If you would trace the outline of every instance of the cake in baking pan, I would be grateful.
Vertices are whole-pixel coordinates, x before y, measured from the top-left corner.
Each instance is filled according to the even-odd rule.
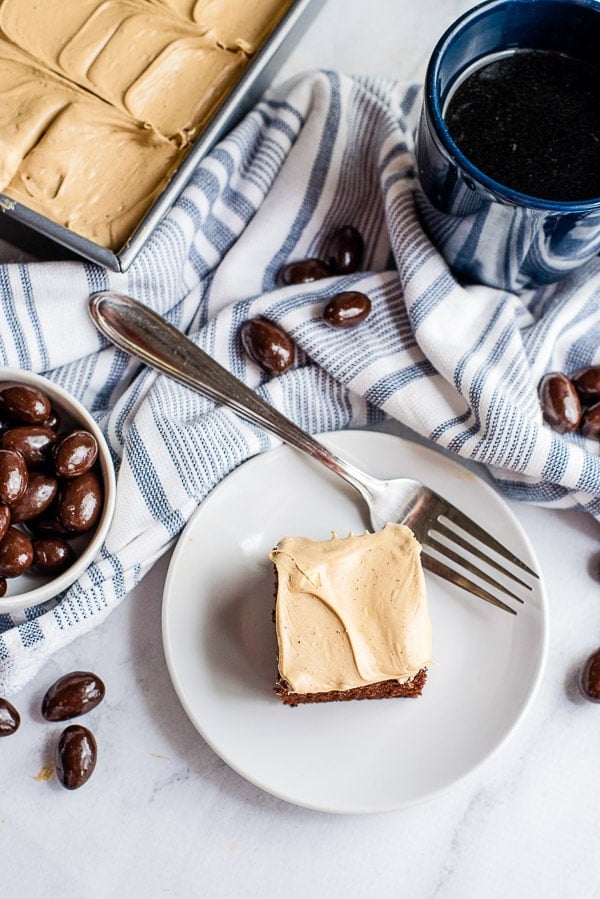
[[[4,100],[0,120],[0,191],[6,196],[106,248],[120,249],[244,71],[250,59],[290,6],[291,0],[259,0],[251,5],[227,0],[27,0],[0,0],[0,88]]]

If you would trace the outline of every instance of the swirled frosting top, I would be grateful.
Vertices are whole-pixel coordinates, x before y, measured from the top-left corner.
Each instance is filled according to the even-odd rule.
[[[0,85],[5,103],[0,111],[0,191],[101,245],[119,250],[179,163],[190,144],[206,124],[242,72],[248,60],[282,16],[291,0],[261,0],[250,5],[230,0],[38,0],[0,0]]]
[[[349,689],[392,679],[405,682],[431,661],[431,630],[419,544],[410,529],[402,525],[389,524],[378,533],[316,541],[301,537],[284,537],[271,554],[277,573],[276,625],[279,656],[279,672],[293,693],[307,693]]]

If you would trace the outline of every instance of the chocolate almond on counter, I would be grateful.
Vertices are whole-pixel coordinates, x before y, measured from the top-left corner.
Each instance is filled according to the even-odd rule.
[[[97,745],[94,736],[90,730],[80,725],[69,725],[61,734],[56,751],[56,771],[59,782],[67,789],[72,790],[78,789],[88,781],[94,771],[97,760]]]
[[[600,649],[598,649],[588,658],[582,670],[579,683],[582,694],[591,701],[596,702],[600,702]]]
[[[105,687],[103,682],[98,676],[91,672],[81,671],[74,671],[58,679],[47,691],[43,699],[41,709],[43,717],[49,721],[64,721],[84,714],[97,707],[105,696]]]
[[[0,737],[8,736],[12,734],[19,728],[20,722],[20,715],[13,705],[6,699],[0,697]]]

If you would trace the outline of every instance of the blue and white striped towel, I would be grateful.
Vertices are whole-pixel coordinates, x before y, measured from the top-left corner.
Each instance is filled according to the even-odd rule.
[[[555,286],[517,296],[480,286],[460,287],[423,232],[415,214],[412,139],[419,103],[419,89],[373,79],[354,79],[333,73],[313,73],[275,90],[211,153],[127,274],[113,274],[85,262],[13,264],[0,266],[0,359],[8,365],[43,372],[82,400],[102,425],[119,466],[116,516],[101,557],[56,604],[0,617],[0,696],[21,689],[51,654],[102,621],[174,540],[197,505],[230,470],[276,442],[252,426],[104,344],[88,318],[87,297],[96,290],[108,288],[131,295],[157,310],[304,428],[316,432],[373,422],[388,414],[459,455],[486,463],[509,497],[559,507],[579,505],[600,519],[600,463],[597,446],[576,436],[562,437],[542,425],[536,390],[541,374],[600,362],[600,259]],[[300,286],[275,288],[276,272],[285,261],[321,255],[332,231],[344,224],[354,224],[366,239],[365,271]],[[260,315],[276,321],[291,335],[300,351],[295,368],[278,379],[268,380],[240,353],[236,334],[241,321]],[[334,292],[352,287],[368,293],[373,313],[357,331],[335,332],[321,322],[322,303]]]

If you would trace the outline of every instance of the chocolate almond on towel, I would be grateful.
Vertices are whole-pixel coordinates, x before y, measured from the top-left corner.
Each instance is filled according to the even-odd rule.
[[[286,264],[279,270],[277,278],[278,284],[282,286],[287,286],[305,283],[310,283],[330,276],[332,273],[327,263],[315,257],[311,257],[303,260],[294,261]]]
[[[371,302],[367,295],[358,291],[346,291],[334,295],[326,304],[323,310],[323,318],[326,323],[335,328],[346,329],[355,327],[369,316],[371,309]]]
[[[551,372],[544,375],[539,384],[538,390],[541,407],[544,419],[553,429],[561,433],[568,433],[576,430],[580,423],[582,411],[579,396],[573,383],[569,377],[561,372]]]
[[[328,264],[334,274],[349,274],[357,271],[362,263],[364,252],[364,243],[360,232],[353,226],[343,226],[334,233],[330,242]]]
[[[581,369],[571,375],[571,379],[580,397],[583,402],[593,402],[600,399],[600,365],[592,365]]]
[[[294,345],[290,337],[275,323],[262,319],[252,319],[242,325],[240,331],[240,338],[246,354],[267,373],[276,376],[284,373],[294,364],[295,352]]]

